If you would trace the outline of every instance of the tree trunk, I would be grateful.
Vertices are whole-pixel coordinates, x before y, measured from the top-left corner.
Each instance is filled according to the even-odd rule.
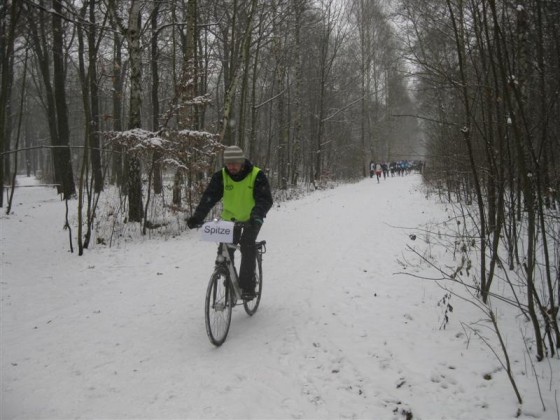
[[[123,79],[123,68],[121,48],[122,44],[122,39],[119,34],[115,30],[113,45],[113,59],[112,84],[112,129],[115,131],[122,131],[123,126],[122,117]],[[126,182],[123,178],[123,151],[121,146],[113,146],[113,152],[111,156],[112,161],[111,184],[115,184],[121,187],[125,186]]]
[[[97,57],[98,51],[96,41],[96,26],[95,13],[97,6],[95,2],[91,0],[89,8],[89,20],[90,24],[87,28],[88,32],[88,62],[89,84],[91,107],[91,126],[89,143],[90,149],[90,155],[95,193],[100,193],[103,189],[103,176],[101,158],[101,149],[99,132],[100,128],[99,103],[99,90],[97,72]]]
[[[250,132],[249,137],[245,143],[246,153],[254,159],[258,156],[259,150],[257,147],[257,127],[258,111],[257,103],[258,65],[261,47],[261,37],[259,36],[256,47],[253,59],[252,70],[251,97],[250,127]],[[262,26],[259,29],[259,34],[262,30]]]
[[[274,35],[272,50],[274,58],[275,79],[274,84],[276,91],[274,97],[276,97],[276,106],[271,108],[276,110],[275,126],[274,131],[278,137],[278,152],[277,157],[278,171],[278,184],[281,190],[285,190],[288,188],[289,168],[289,152],[288,123],[285,119],[285,106],[284,91],[286,88],[285,75],[286,77],[286,58],[284,55],[284,34],[286,31],[284,23],[276,23],[278,19],[274,19],[275,24],[273,29]]]
[[[480,234],[480,280],[483,302],[487,301],[490,289],[490,284],[487,284],[486,271],[486,227],[484,201],[479,177],[478,168],[475,161],[471,133],[471,122],[473,118],[471,111],[470,96],[468,90],[468,83],[465,66],[465,60],[466,54],[464,40],[464,35],[461,28],[463,27],[463,18],[462,14],[456,20],[453,8],[449,0],[447,0],[448,9],[451,16],[456,44],[462,90],[462,95],[465,119],[465,125],[462,130],[463,138],[467,147],[470,166],[474,182],[474,187],[476,191],[480,222],[479,224]],[[463,9],[460,9],[461,14]]]
[[[295,89],[294,94],[293,139],[292,156],[290,160],[292,163],[291,179],[290,181],[292,186],[296,186],[298,181],[298,173],[302,160],[302,121],[301,117],[302,111],[302,62],[301,53],[302,49],[301,44],[301,30],[303,10],[303,0],[292,0],[292,6],[295,19],[294,38],[294,69]]]
[[[128,28],[126,32],[129,49],[131,73],[130,82],[130,93],[129,120],[128,129],[141,128],[142,86],[141,60],[142,58],[140,40],[141,35],[140,30],[141,27],[140,0],[133,0],[131,5],[128,24]],[[129,209],[129,222],[141,222],[143,217],[141,167],[141,163],[139,158],[135,156],[128,156],[128,187]]]
[[[84,146],[78,184],[78,220],[77,237],[79,256],[83,256],[84,246],[84,236],[83,232],[84,218],[83,214],[84,200],[84,192],[87,188],[88,160],[89,157],[92,125],[91,120],[90,84],[88,81],[88,70],[86,72],[85,57],[84,26],[77,27],[78,45],[78,51],[79,75],[82,91],[82,97],[84,112],[85,133],[84,138]],[[82,19],[85,17],[86,9],[85,7],[81,11],[80,16]],[[88,219],[86,214],[86,221]]]
[[[58,134],[55,144],[62,147],[55,148],[53,152],[59,158],[54,161],[58,167],[54,170],[59,172],[62,185],[63,198],[66,200],[70,199],[76,192],[75,187],[70,150],[69,145],[70,136],[66,98],[64,55],[64,41],[62,23],[61,17],[65,11],[61,0],[53,0],[53,9],[55,13],[52,14],[53,34],[53,60],[54,82],[54,89]]]
[[[10,113],[11,89],[13,78],[13,59],[14,51],[15,31],[16,25],[20,15],[21,8],[18,2],[12,1],[10,6],[9,17],[0,20],[0,51],[1,70],[0,91],[0,153],[7,152],[10,148],[9,142],[11,129],[6,123],[9,121],[8,114]],[[9,162],[9,155],[4,155],[0,157],[0,207],[3,207],[4,193],[4,179],[5,171],[10,166],[3,163]]]
[[[160,112],[159,107],[159,75],[158,60],[159,56],[158,41],[158,19],[160,3],[156,2],[152,11],[151,22],[152,35],[151,40],[151,65],[152,87],[151,91],[152,107],[152,131],[156,131],[159,130],[159,116]],[[153,188],[155,194],[161,194],[163,190],[162,169],[159,161],[160,157],[160,153],[158,151],[154,151],[153,156],[152,169],[153,167]]]

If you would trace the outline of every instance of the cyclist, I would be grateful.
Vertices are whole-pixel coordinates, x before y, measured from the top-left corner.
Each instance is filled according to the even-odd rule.
[[[256,239],[267,213],[272,206],[273,202],[268,180],[264,172],[245,158],[243,150],[237,146],[230,146],[225,148],[223,155],[224,167],[213,175],[193,215],[187,219],[187,226],[192,229],[201,225],[208,213],[218,201],[222,200],[223,208],[221,216],[223,220],[242,222],[249,222],[247,226],[242,229],[237,227],[234,231],[234,243],[240,243],[242,256],[240,265],[239,280],[240,286],[243,290],[242,297],[245,301],[255,298],[255,281],[254,276],[256,260]]]

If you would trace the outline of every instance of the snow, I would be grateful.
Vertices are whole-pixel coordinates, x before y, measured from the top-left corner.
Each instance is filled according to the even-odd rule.
[[[213,347],[206,335],[203,312],[206,283],[212,271],[216,245],[200,241],[200,231],[187,231],[173,238],[120,242],[112,248],[96,245],[81,257],[69,252],[68,231],[64,231],[64,205],[53,190],[45,187],[16,188],[13,214],[1,216],[1,419],[328,419],[351,418],[384,419],[501,419],[518,418],[558,419],[559,359],[554,358],[538,363],[519,340],[520,327],[531,340],[531,328],[504,307],[495,306],[510,352],[514,375],[525,403],[519,407],[505,371],[491,351],[468,326],[475,326],[500,355],[497,340],[479,308],[454,296],[450,300],[453,310],[444,329],[447,290],[455,285],[418,278],[438,277],[408,246],[442,264],[452,265],[452,258],[425,232],[449,220],[449,208],[425,195],[418,174],[377,182],[371,179],[309,194],[301,199],[274,204],[258,238],[267,240],[262,303],[253,318],[246,315],[241,306],[235,308],[228,338],[222,347]],[[31,178],[19,177],[20,185],[36,182]],[[543,403],[535,380],[537,374]]]

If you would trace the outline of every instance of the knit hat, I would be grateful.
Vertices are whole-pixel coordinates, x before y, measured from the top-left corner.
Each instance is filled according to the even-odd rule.
[[[230,163],[244,163],[245,161],[245,157],[242,149],[237,146],[229,146],[224,149],[223,155],[223,159],[225,164]]]

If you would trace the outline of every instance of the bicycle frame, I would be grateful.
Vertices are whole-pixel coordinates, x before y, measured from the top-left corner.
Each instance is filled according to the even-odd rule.
[[[240,249],[240,246],[236,244],[220,243],[216,260],[216,265],[223,265],[227,267],[229,274],[229,278],[233,287],[235,295],[236,301],[241,300],[241,294],[242,292],[238,282],[238,275],[235,266],[231,257],[230,251],[232,252]]]

